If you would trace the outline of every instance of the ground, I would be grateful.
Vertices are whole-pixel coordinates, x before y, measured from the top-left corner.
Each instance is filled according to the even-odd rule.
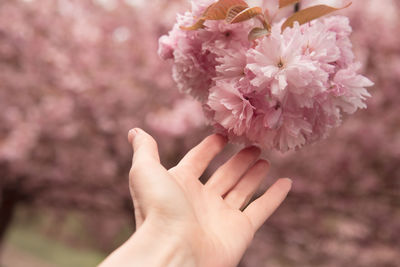
[[[98,265],[105,256],[98,252],[87,249],[79,248],[74,248],[61,243],[29,229],[25,229],[18,227],[13,227],[7,236],[0,259],[0,267],[72,267],[76,266],[85,267],[92,267]]]

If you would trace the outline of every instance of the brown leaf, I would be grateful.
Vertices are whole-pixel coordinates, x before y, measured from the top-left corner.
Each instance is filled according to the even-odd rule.
[[[204,19],[199,19],[196,23],[190,26],[180,26],[180,29],[190,31],[201,29],[203,29],[205,27],[204,24],[206,20]]]
[[[179,27],[183,30],[195,30],[199,29],[204,28],[204,22],[207,20],[224,20],[228,17],[228,12],[233,8],[239,10],[241,6],[244,9],[248,8],[248,4],[243,0],[219,0],[219,1],[209,6],[200,18],[192,25],[187,27],[183,26]]]
[[[244,10],[248,9],[247,8],[242,6],[237,6],[233,7],[229,10],[227,15],[225,19],[225,20],[227,23],[231,23],[231,22],[238,14]]]
[[[307,8],[295,13],[285,21],[285,22],[282,26],[282,31],[283,31],[288,27],[293,27],[294,23],[297,21],[301,25],[328,14],[332,12],[346,8],[351,5],[351,1],[349,4],[341,8],[336,8],[324,5],[318,5]]]
[[[226,21],[229,23],[237,23],[245,21],[250,19],[256,16],[264,14],[261,7],[254,7],[250,8],[250,7],[242,11],[234,17],[231,21]]]
[[[299,2],[301,0],[279,0],[279,8],[283,8],[292,4]]]
[[[248,36],[249,41],[253,41],[257,39],[268,35],[271,32],[268,29],[256,27],[251,30]]]
[[[232,7],[236,7],[241,6],[247,9],[248,5],[245,1],[241,0],[221,0],[209,7],[206,11],[203,16],[204,19],[209,20],[223,20],[226,18],[229,11]]]

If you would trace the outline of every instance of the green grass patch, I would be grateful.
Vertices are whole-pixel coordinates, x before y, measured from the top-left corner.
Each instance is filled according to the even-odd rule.
[[[73,266],[86,267],[90,267],[98,265],[105,257],[103,254],[89,249],[75,248],[67,246],[58,241],[53,240],[38,233],[29,229],[25,229],[20,226],[14,226],[9,230],[7,237],[6,242],[14,247],[30,254],[40,259],[58,267],[69,267]]]

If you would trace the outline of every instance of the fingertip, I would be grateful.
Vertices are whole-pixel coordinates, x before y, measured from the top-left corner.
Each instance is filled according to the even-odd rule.
[[[128,139],[129,143],[131,143],[132,144],[135,137],[138,132],[137,130],[139,129],[136,128],[131,129],[128,133]]]
[[[279,179],[287,183],[293,184],[293,180],[290,178],[283,178]]]
[[[253,145],[253,146],[248,147],[259,153],[261,153],[261,149],[257,146]]]
[[[256,161],[259,157],[261,153],[261,151],[258,147],[254,146],[252,146],[244,148],[237,153],[232,159],[236,159],[236,163],[235,164],[239,163],[238,164],[242,163],[247,162],[252,165],[254,165],[258,163],[258,160],[256,163]],[[251,160],[250,161],[250,162],[247,161]]]
[[[227,143],[228,141],[228,137],[226,135],[220,134],[216,133],[218,134],[213,134],[215,135],[222,139],[223,141],[223,142]]]
[[[289,178],[280,178],[277,182],[278,185],[285,189],[289,192],[291,189],[293,184],[293,180]]]
[[[221,149],[225,147],[228,141],[228,138],[226,136],[219,134],[214,134],[207,137],[208,140],[211,144],[219,149]]]
[[[134,151],[134,161],[135,159],[136,158],[145,158],[149,159],[150,158],[155,160],[159,162],[158,146],[157,143],[152,136],[140,128],[135,128],[131,130],[130,130],[128,134],[128,139],[132,146]]]
[[[261,154],[261,149],[259,147],[255,146],[251,146],[244,149],[244,150],[249,152],[252,153],[254,153],[258,158]]]
[[[215,134],[220,140],[223,144],[227,144],[228,140],[228,137],[224,135],[220,134]]]

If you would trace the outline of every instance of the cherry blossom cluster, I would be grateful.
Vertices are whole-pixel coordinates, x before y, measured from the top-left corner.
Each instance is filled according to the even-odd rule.
[[[327,136],[331,128],[338,127],[341,123],[343,113],[351,114],[362,108],[366,108],[365,99],[371,95],[365,88],[374,85],[371,81],[359,73],[360,65],[355,59],[350,38],[352,31],[348,18],[343,16],[331,16],[322,18],[300,25],[296,21],[293,26],[282,29],[283,20],[274,20],[268,34],[255,40],[249,40],[248,36],[251,31],[262,23],[255,19],[233,24],[229,24],[224,21],[206,21],[203,28],[195,31],[189,31],[182,28],[194,24],[209,5],[215,2],[211,0],[193,0],[192,11],[177,15],[177,22],[169,34],[160,38],[159,54],[163,60],[173,60],[173,77],[181,91],[190,94],[201,102],[206,116],[217,132],[226,135],[232,142],[257,145],[265,149],[276,149],[283,152],[300,148]]]

